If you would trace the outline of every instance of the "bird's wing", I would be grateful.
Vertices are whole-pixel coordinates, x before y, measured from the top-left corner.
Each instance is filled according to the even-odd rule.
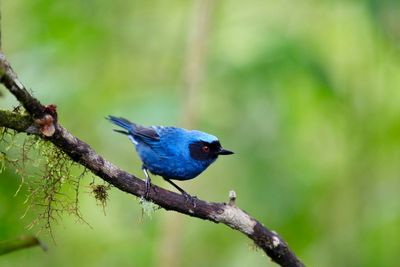
[[[127,132],[122,131],[120,130],[116,130],[117,132],[122,133],[129,135],[131,135],[135,138],[138,138],[144,141],[144,142],[149,141],[149,142],[153,141],[157,141],[161,138],[160,137],[155,129],[150,127],[145,127],[135,123],[131,122],[128,120],[123,118],[111,116],[111,114],[107,119],[111,121],[113,123],[127,130]]]
[[[140,137],[149,138],[153,140],[159,140],[160,138],[160,137],[156,130],[150,127],[146,127],[136,124],[132,132],[133,134]]]

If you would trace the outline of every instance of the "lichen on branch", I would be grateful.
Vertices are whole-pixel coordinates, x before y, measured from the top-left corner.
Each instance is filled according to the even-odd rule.
[[[60,219],[62,214],[65,213],[76,216],[80,221],[84,221],[79,210],[79,187],[82,176],[74,174],[75,170],[79,167],[69,156],[49,142],[34,135],[17,136],[17,132],[4,127],[0,129],[0,174],[7,166],[13,168],[15,172],[21,179],[21,183],[16,193],[26,193],[26,211],[22,218],[30,211],[36,215],[34,220],[28,225],[28,228],[38,228],[40,232],[46,229],[52,236],[52,224]],[[24,117],[16,115],[17,119]]]

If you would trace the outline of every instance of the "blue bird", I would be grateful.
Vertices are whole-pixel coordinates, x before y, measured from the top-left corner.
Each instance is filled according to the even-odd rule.
[[[114,124],[125,130],[115,130],[113,131],[127,135],[134,145],[139,156],[142,162],[142,168],[146,177],[146,185],[145,198],[147,198],[151,184],[151,180],[148,171],[153,174],[161,176],[168,182],[181,192],[186,198],[191,196],[170,180],[186,180],[193,179],[201,173],[221,155],[228,155],[234,153],[221,147],[221,145],[217,137],[197,130],[187,130],[182,128],[157,126],[145,127],[132,122],[126,119],[112,116],[111,115],[106,118]]]

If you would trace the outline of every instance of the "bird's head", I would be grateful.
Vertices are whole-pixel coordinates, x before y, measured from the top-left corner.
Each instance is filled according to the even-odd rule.
[[[234,152],[224,149],[221,145],[219,141],[215,136],[198,131],[192,131],[192,137],[189,143],[189,150],[191,158],[201,161],[209,162],[213,162],[220,155],[227,155],[234,154]]]

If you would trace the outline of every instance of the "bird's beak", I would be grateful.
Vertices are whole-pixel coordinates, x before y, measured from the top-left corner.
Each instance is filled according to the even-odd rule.
[[[234,154],[234,152],[227,150],[223,148],[221,148],[218,152],[217,154],[220,155],[227,155]]]

